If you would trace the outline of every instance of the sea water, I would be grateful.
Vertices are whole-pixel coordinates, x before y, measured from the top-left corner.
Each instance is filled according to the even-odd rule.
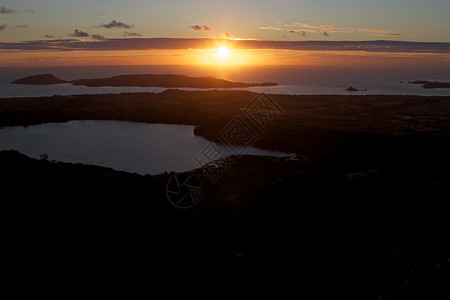
[[[162,92],[167,88],[155,87],[96,87],[74,86],[70,84],[40,85],[21,85],[9,84],[14,80],[32,75],[50,73],[61,79],[70,80],[85,78],[97,78],[133,74],[180,74],[190,76],[211,76],[232,81],[259,83],[264,82],[277,82],[278,86],[239,88],[232,88],[236,90],[247,90],[259,93],[307,95],[330,94],[365,94],[450,96],[450,89],[423,89],[420,85],[410,84],[409,81],[420,80],[439,81],[450,82],[450,72],[448,68],[425,67],[407,68],[390,67],[382,68],[372,68],[316,66],[249,66],[237,68],[222,68],[183,66],[79,66],[75,67],[0,67],[0,98],[15,97],[35,97],[59,95],[100,94],[132,92]],[[344,89],[351,85],[358,89],[368,91],[349,92]],[[185,90],[205,90],[203,89],[181,88]]]

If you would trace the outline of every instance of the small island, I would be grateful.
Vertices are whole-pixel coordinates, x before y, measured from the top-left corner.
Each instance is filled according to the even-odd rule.
[[[58,84],[67,83],[69,82],[58,78],[51,74],[39,74],[41,75],[36,75],[30,76],[13,81],[11,84],[26,84],[41,85]]]
[[[234,82],[209,76],[201,77],[192,77],[183,75],[169,74],[153,74],[131,75],[122,75],[105,78],[79,79],[68,81],[60,79],[51,74],[40,74],[19,79],[10,83],[13,84],[27,84],[42,85],[68,83],[79,86],[98,87],[104,86],[117,87],[125,86],[144,87],[185,88],[239,88],[263,86],[275,86],[279,84],[272,82],[256,83]]]
[[[362,90],[357,89],[352,86],[348,86],[350,87],[346,88],[346,91],[351,91],[349,92],[358,91],[368,91],[366,89]]]
[[[418,84],[422,85],[422,88],[427,89],[431,89],[446,88],[450,88],[450,82],[435,82],[420,80],[416,80],[408,83],[414,84]]]

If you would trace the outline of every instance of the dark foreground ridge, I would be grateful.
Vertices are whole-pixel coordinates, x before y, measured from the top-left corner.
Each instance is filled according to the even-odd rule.
[[[198,88],[237,88],[261,86],[274,86],[278,84],[270,82],[262,83],[254,83],[234,82],[208,76],[204,77],[192,77],[183,75],[167,74],[154,74],[132,75],[123,75],[107,78],[85,79],[81,79],[69,81],[61,80],[50,74],[42,74],[40,75],[35,75],[13,81],[12,84],[36,84],[40,85],[51,84],[70,83],[74,85],[81,85],[90,87],[111,86],[115,87],[124,86],[147,87],[158,87],[175,88],[179,87]]]
[[[305,96],[271,95],[284,111],[283,116],[267,123],[267,131],[260,134],[259,146],[297,153],[296,159],[246,156],[235,157],[230,166],[214,184],[201,169],[193,171],[203,184],[204,194],[198,205],[188,210],[177,209],[168,202],[165,193],[166,184],[173,174],[147,175],[143,176],[95,166],[32,159],[15,151],[0,151],[0,182],[3,194],[1,201],[4,225],[3,250],[12,267],[5,270],[11,283],[48,296],[97,294],[162,296],[166,299],[192,298],[199,299],[335,299],[448,299],[450,295],[450,249],[448,243],[450,232],[449,206],[450,200],[450,140],[449,133],[450,97],[370,96]],[[27,125],[76,119],[111,119],[196,125],[198,133],[211,139],[256,96],[252,93],[233,91],[187,92],[171,90],[162,93],[107,95],[94,95],[0,100],[0,125]]]

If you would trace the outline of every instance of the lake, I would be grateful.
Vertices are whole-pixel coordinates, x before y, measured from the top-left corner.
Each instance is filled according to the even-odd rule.
[[[47,154],[49,160],[97,165],[140,174],[158,174],[168,171],[181,172],[200,167],[199,158],[204,162],[205,156],[201,154],[207,149],[216,149],[228,155],[233,153],[227,146],[213,143],[202,137],[194,135],[194,126],[187,125],[155,124],[121,121],[78,120],[64,123],[48,123],[26,127],[18,126],[0,128],[0,150],[14,149],[30,157],[38,158],[43,154]],[[262,150],[252,147],[244,149],[233,148],[234,153],[253,155],[272,156],[281,157],[290,155],[285,153]]]

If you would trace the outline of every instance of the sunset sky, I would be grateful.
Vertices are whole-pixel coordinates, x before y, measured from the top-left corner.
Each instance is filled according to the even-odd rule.
[[[0,2],[0,65],[148,64],[299,64],[323,62],[351,56],[368,57],[375,61],[380,57],[423,58],[448,62],[450,53],[450,0],[419,1],[415,0],[341,0],[237,1],[233,0],[221,1],[175,1],[171,0],[159,1],[135,0],[122,1],[108,0],[12,0]],[[398,43],[373,42],[378,40],[398,41]]]

